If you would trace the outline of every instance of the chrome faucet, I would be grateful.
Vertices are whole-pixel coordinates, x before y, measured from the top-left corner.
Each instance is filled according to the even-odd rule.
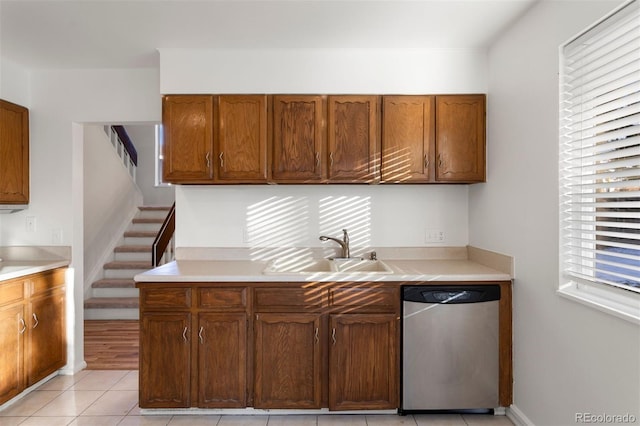
[[[342,249],[342,258],[350,258],[349,237],[347,231],[347,229],[343,229],[343,239],[341,240],[337,238],[326,236],[320,236],[319,239],[321,241],[325,241],[330,240],[334,241],[340,245]]]

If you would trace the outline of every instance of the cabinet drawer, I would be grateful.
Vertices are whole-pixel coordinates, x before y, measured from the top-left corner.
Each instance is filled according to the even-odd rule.
[[[198,307],[202,309],[210,309],[224,311],[245,311],[247,304],[247,288],[243,287],[237,288],[203,288],[199,289],[199,303]]]
[[[21,301],[24,297],[24,280],[9,280],[8,281],[0,282],[0,305],[10,304],[12,303]]]
[[[329,300],[331,307],[339,308],[346,311],[353,312],[368,312],[373,311],[394,312],[398,311],[400,302],[399,289],[395,288],[346,287],[337,287],[329,290]]]
[[[31,287],[31,294],[36,295],[54,288],[64,286],[65,283],[66,269],[62,268],[49,271],[27,277]]]
[[[140,294],[140,305],[143,309],[166,308],[178,308],[187,309],[191,307],[191,288],[167,288],[141,289]]]
[[[327,292],[325,288],[292,288],[255,288],[255,302],[256,310],[261,311],[281,312],[304,311],[313,311],[320,310],[327,306]]]

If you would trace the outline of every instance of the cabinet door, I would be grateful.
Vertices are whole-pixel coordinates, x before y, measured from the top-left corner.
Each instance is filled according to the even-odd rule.
[[[265,182],[267,178],[267,154],[268,150],[267,137],[267,128],[268,120],[266,95],[224,95],[216,97],[216,143],[217,179],[226,182]]]
[[[245,313],[199,313],[198,321],[198,408],[222,408],[245,407],[247,394],[247,360],[246,339],[247,321]]]
[[[328,179],[333,182],[363,182],[370,183],[379,180],[379,119],[380,101],[378,96],[363,96],[348,95],[344,96],[329,96],[328,101]]]
[[[200,95],[172,95],[163,97],[163,180],[167,182],[182,183],[210,181],[213,177],[213,100],[212,96]]]
[[[338,314],[330,316],[329,381],[329,409],[334,410],[371,409],[393,409],[398,407],[398,387],[399,369],[398,346],[399,342],[398,331],[398,317],[394,314]]]
[[[259,313],[255,322],[255,379],[254,404],[256,408],[321,408],[321,369],[320,314],[275,314]]]
[[[27,315],[25,319],[27,326],[27,386],[30,386],[62,367],[66,364],[66,342],[65,305],[64,291],[57,291],[48,295],[30,300],[28,304]]]
[[[12,103],[0,100],[0,204],[21,204],[29,202],[29,116],[28,109]]]
[[[485,181],[485,95],[450,95],[436,97],[436,180],[451,182],[480,182]]]
[[[434,140],[435,130],[434,121],[435,113],[433,96],[384,96],[383,103],[381,174],[382,182],[426,182],[433,179]]]
[[[24,383],[24,366],[23,362],[24,356],[23,350],[24,346],[24,342],[23,337],[26,330],[26,325],[24,321],[24,309],[22,304],[0,308],[0,405],[20,393],[25,388]]]
[[[273,141],[272,176],[275,181],[320,181],[324,176],[323,170],[325,138],[324,120],[325,98],[321,96],[309,96],[279,95],[273,97]]]
[[[144,313],[141,319],[140,340],[140,386],[139,405],[143,408],[181,408],[190,406],[191,342],[190,329],[191,317],[190,313]]]

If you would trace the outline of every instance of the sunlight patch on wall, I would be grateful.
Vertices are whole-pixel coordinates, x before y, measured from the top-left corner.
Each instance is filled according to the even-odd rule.
[[[245,241],[251,248],[251,257],[255,260],[271,259],[276,253],[279,257],[296,256],[303,255],[299,247],[306,245],[309,238],[309,200],[305,197],[278,197],[274,196],[248,206],[247,211]],[[309,247],[303,250],[310,252]]]
[[[319,225],[320,235],[333,236],[331,237],[342,238],[342,230],[347,228],[353,255],[353,250],[359,248],[369,247],[371,242],[371,198],[359,196],[341,196],[335,197],[331,196],[319,199]],[[324,244],[331,244],[331,248],[335,250],[335,245],[328,242]]]

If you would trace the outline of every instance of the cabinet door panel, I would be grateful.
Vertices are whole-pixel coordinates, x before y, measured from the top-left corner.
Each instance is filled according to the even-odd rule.
[[[331,342],[329,360],[329,408],[333,410],[366,409],[390,409],[397,408],[398,400],[398,390],[399,360],[397,351],[398,339],[397,314],[339,314],[330,316]]]
[[[57,292],[48,296],[35,299],[30,302],[25,320],[28,328],[27,337],[27,386],[31,386],[37,382],[66,364],[65,300],[64,293]]]
[[[198,406],[202,408],[238,408],[246,406],[247,386],[247,371],[246,334],[247,324],[246,313],[228,314],[200,313],[198,319],[198,385],[199,401]]]
[[[182,183],[208,181],[213,178],[213,151],[213,100],[212,96],[200,95],[172,95],[163,97],[163,134],[164,138],[163,151],[164,156],[163,165],[163,179],[167,182]]]
[[[379,162],[379,96],[330,96],[328,103],[328,147],[329,155],[328,176],[331,181],[340,182],[373,182],[379,180],[378,172]]]
[[[23,351],[24,345],[24,333],[26,329],[25,323],[21,321],[24,317],[24,309],[22,304],[0,309],[0,405],[21,392],[24,388],[24,355]]]
[[[274,180],[291,181],[317,181],[323,178],[323,163],[325,138],[324,125],[324,96],[289,96],[281,95],[273,97],[273,164],[272,175]]]
[[[8,102],[0,100],[0,203],[15,204],[29,203],[29,112],[27,108]]]
[[[225,181],[267,181],[267,104],[265,95],[225,95],[217,97],[217,135],[216,140],[217,145],[216,160],[218,164],[218,179]]]
[[[140,364],[140,388],[139,405],[143,408],[178,408],[190,406],[191,343],[190,332],[191,315],[187,313],[166,314],[158,313],[148,313],[142,315],[141,321]]]
[[[321,373],[320,314],[268,314],[260,313],[255,323],[255,408],[321,408]]]
[[[434,124],[435,113],[433,96],[385,96],[383,102],[382,147],[381,168],[382,180],[386,182],[427,182],[432,178],[433,150],[435,129]]]
[[[461,182],[481,182],[485,180],[485,95],[450,95],[450,96],[436,96],[436,180],[440,181]]]

